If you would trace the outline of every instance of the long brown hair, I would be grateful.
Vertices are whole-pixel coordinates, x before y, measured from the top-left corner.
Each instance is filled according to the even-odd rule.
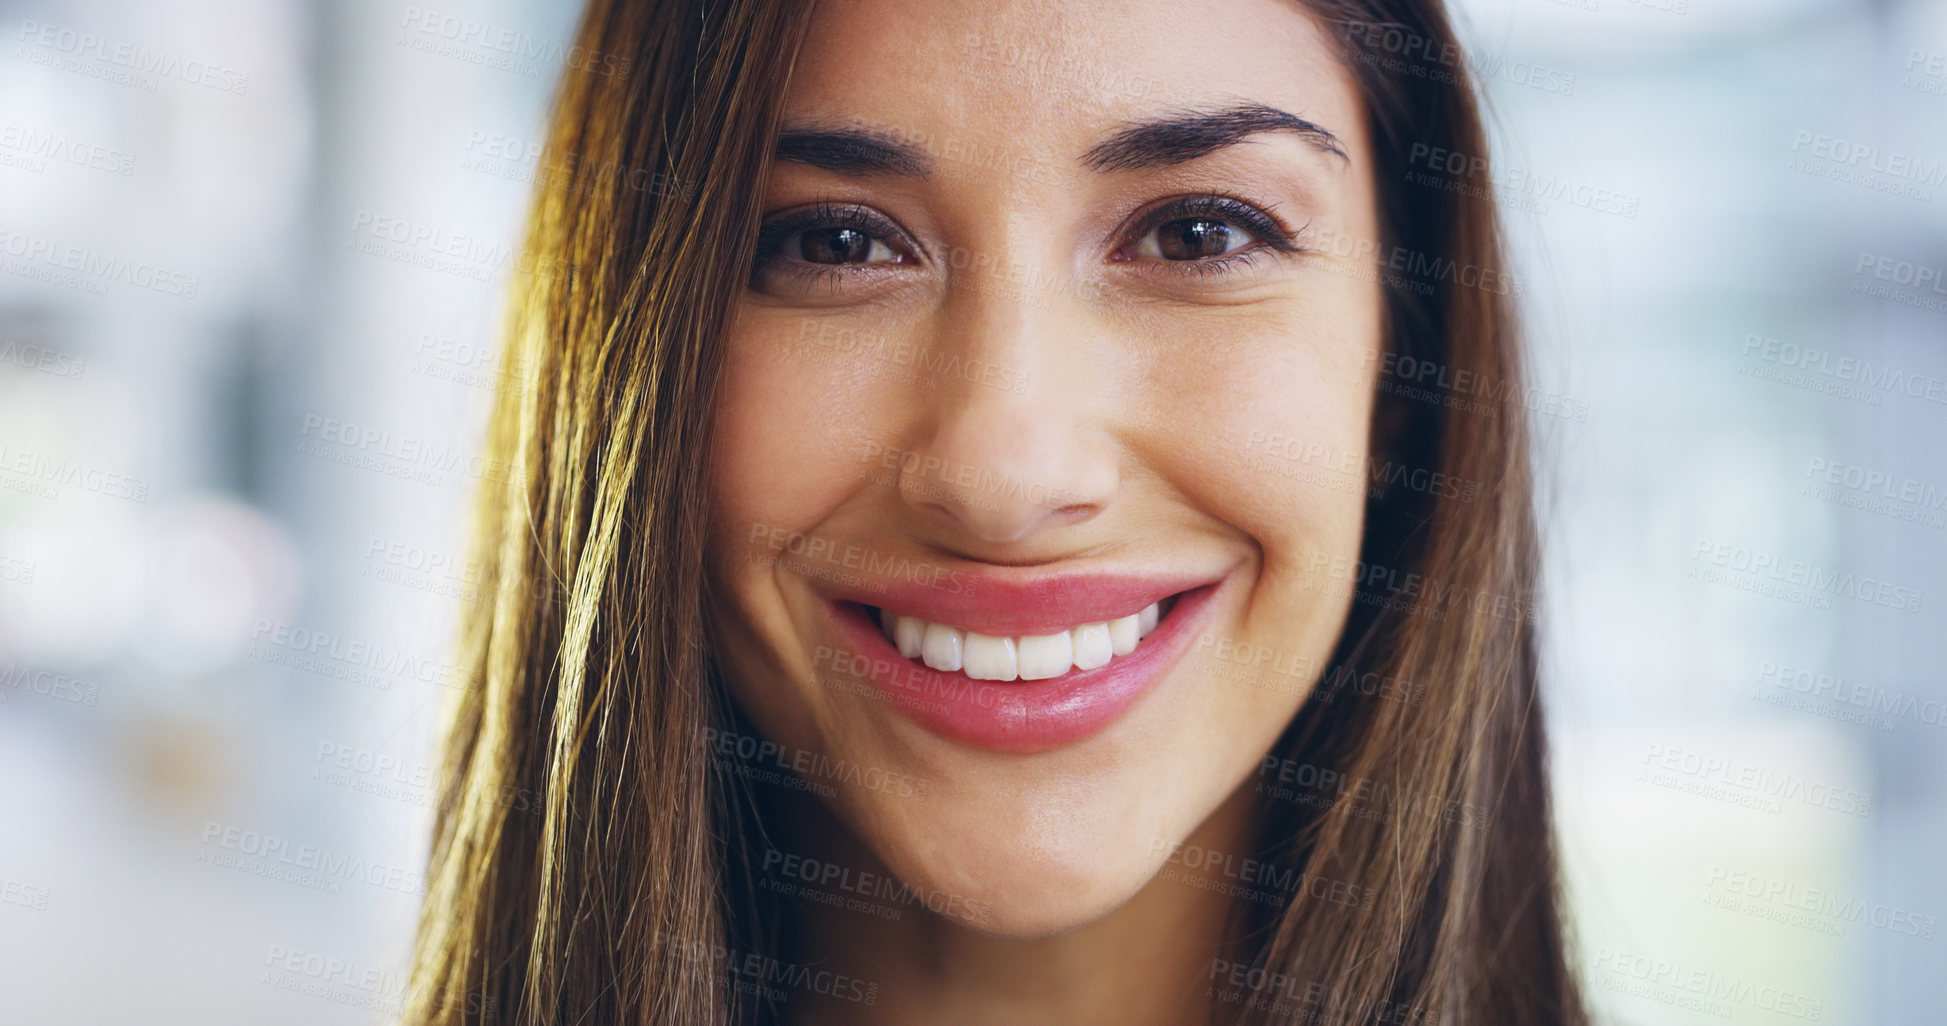
[[[736,718],[713,671],[702,610],[708,429],[725,325],[747,277],[785,88],[814,5],[800,0],[590,0],[556,100],[510,322],[487,454],[509,472],[482,490],[479,514],[482,585],[464,613],[463,664],[472,676],[452,715],[406,1023],[618,1022],[701,1026],[762,1020],[763,1008],[738,999],[729,959],[772,953],[747,861],[748,808],[702,742]],[[1581,1023],[1580,1003],[1563,954],[1533,637],[1536,543],[1515,323],[1490,191],[1411,182],[1415,145],[1480,158],[1486,151],[1472,86],[1438,0],[1304,0],[1335,36],[1366,100],[1382,235],[1364,254],[1386,281],[1386,364],[1376,370],[1375,458],[1490,487],[1374,489],[1359,566],[1346,578],[1357,599],[1331,667],[1260,770],[1261,857],[1287,872],[1349,883],[1373,903],[1304,902],[1243,914],[1243,957],[1212,963],[1213,1009],[1239,1022]],[[1408,364],[1485,385],[1463,397],[1422,392]],[[1414,701],[1373,698],[1344,682],[1405,681]]]

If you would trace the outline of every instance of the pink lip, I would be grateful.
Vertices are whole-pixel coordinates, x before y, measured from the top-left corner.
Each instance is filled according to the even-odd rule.
[[[838,678],[861,677],[925,728],[953,740],[1006,753],[1034,753],[1073,743],[1105,729],[1152,689],[1180,657],[1208,615],[1219,583],[1205,579],[1183,588],[1168,613],[1134,651],[1093,670],[1075,670],[1044,680],[1003,682],[974,680],[958,672],[944,673],[902,656],[881,632],[862,601],[839,599],[827,603],[847,651],[820,649],[815,660],[821,672]],[[1166,590],[1149,597],[1155,580],[1092,577],[982,591],[979,604],[954,607],[963,619],[941,614],[937,621],[959,626],[1021,624],[991,631],[997,634],[1043,633],[1127,614],[1175,592]],[[966,596],[950,595],[943,601],[915,596],[876,594],[874,604],[933,620],[923,609],[937,611]],[[1004,610],[985,607],[992,594],[1026,596],[1030,607]],[[1072,587],[1085,597],[1054,618],[1053,597]]]
[[[925,574],[926,581],[875,580],[867,587],[818,585],[826,597],[875,606],[900,614],[995,636],[1019,636],[1054,633],[1084,624],[1104,622],[1135,613],[1164,598],[1211,582],[1210,576],[1134,576],[1123,574],[1069,574],[1024,580],[957,570]]]

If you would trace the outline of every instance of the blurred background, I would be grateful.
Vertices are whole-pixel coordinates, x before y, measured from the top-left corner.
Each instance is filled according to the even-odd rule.
[[[370,1023],[395,1016],[425,852],[436,714],[458,679],[448,660],[457,603],[473,585],[460,511],[483,473],[478,440],[496,369],[495,325],[575,4],[456,0],[436,10],[385,0],[0,1],[0,1018],[9,1023]],[[1547,558],[1547,682],[1577,962],[1604,1023],[1947,1023],[1947,409],[1947,3],[1874,0],[1465,0],[1457,11],[1492,112],[1495,170],[1465,180],[1502,200],[1529,317]],[[449,17],[473,22],[506,49],[448,37]]]

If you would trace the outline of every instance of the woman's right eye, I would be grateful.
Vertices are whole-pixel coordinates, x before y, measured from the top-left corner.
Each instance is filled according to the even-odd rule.
[[[836,226],[796,230],[779,242],[778,252],[813,264],[834,265],[901,262],[902,255],[884,241],[856,228]]]
[[[759,291],[781,295],[805,295],[817,287],[830,292],[858,277],[860,283],[879,279],[886,270],[920,264],[918,249],[894,222],[867,207],[824,203],[780,214],[760,228],[751,285]]]

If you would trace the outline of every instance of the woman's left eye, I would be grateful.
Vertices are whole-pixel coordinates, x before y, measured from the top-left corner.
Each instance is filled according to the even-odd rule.
[[[1216,194],[1182,196],[1166,201],[1138,218],[1124,238],[1128,240],[1109,257],[1116,262],[1157,262],[1154,267],[1204,276],[1238,269],[1266,253],[1293,254],[1305,248],[1297,240],[1303,229],[1289,230],[1263,207],[1234,197]]]
[[[1133,249],[1134,256],[1175,261],[1198,260],[1225,256],[1247,247],[1258,239],[1246,229],[1206,217],[1191,217],[1168,221],[1151,229],[1137,240]]]

